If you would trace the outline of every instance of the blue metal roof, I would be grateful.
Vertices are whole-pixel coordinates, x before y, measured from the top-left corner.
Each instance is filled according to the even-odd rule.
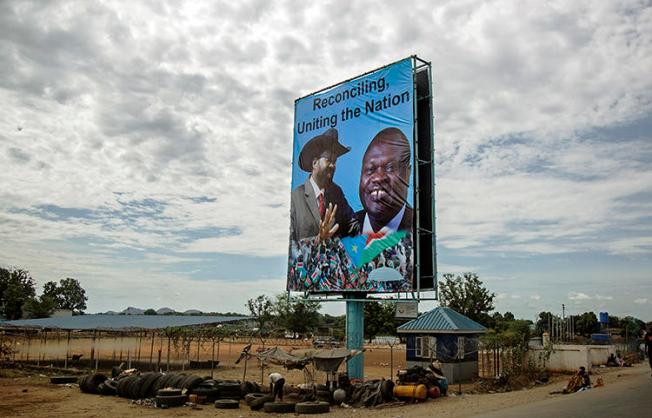
[[[249,318],[244,316],[237,317],[229,316],[192,316],[170,315],[116,315],[93,314],[65,317],[58,317],[37,319],[17,320],[0,322],[0,327],[51,328],[70,330],[118,330],[141,329],[160,329],[168,327],[175,327],[217,324],[242,320]]]
[[[423,332],[430,333],[485,333],[487,328],[450,308],[446,307],[438,307],[421,315],[417,318],[398,327],[397,331],[400,333]]]

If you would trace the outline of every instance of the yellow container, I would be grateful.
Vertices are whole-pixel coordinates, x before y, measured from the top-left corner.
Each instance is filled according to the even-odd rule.
[[[412,399],[425,400],[427,397],[427,389],[425,385],[421,384],[413,384],[409,385],[398,385],[394,386],[394,396],[400,398],[408,398]]]

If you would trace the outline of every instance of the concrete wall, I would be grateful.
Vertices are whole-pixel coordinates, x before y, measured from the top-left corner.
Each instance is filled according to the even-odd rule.
[[[454,383],[458,383],[460,379],[463,382],[472,380],[477,377],[478,371],[478,365],[477,361],[467,361],[469,362],[451,363],[442,363],[442,371],[450,384]],[[430,364],[430,362],[416,361],[407,361],[407,368],[417,365],[427,368]]]
[[[561,372],[566,371],[575,371],[581,366],[589,369],[593,366],[597,366],[606,363],[608,356],[616,351],[614,345],[582,345],[560,344],[554,344],[549,359],[545,359],[545,351],[543,347],[531,347],[528,353],[530,358],[548,370]]]

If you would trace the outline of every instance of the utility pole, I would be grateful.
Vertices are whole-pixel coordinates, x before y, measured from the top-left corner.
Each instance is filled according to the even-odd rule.
[[[561,326],[562,334],[562,341],[566,341],[567,337],[566,328],[565,309],[565,304],[562,304],[562,328]]]

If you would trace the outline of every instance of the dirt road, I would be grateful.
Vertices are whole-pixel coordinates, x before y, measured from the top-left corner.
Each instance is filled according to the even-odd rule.
[[[59,386],[48,384],[48,378],[33,375],[30,377],[0,378],[0,417],[68,417],[72,416],[85,418],[98,417],[110,417],[114,418],[138,416],[145,417],[261,417],[270,415],[260,412],[252,412],[243,404],[240,410],[218,410],[210,405],[202,406],[200,411],[185,407],[163,410],[134,404],[130,401],[122,398],[82,394],[76,386]],[[472,417],[538,401],[557,398],[562,396],[573,397],[582,395],[549,395],[550,391],[561,389],[567,377],[559,377],[550,384],[530,389],[506,393],[453,396],[423,403],[381,408],[351,408],[333,407],[327,417],[335,417],[360,418],[431,417],[436,413],[437,417]],[[608,391],[610,386],[648,372],[647,366],[640,365],[632,368],[613,370],[599,369],[595,372],[603,376],[606,386],[594,391]]]

